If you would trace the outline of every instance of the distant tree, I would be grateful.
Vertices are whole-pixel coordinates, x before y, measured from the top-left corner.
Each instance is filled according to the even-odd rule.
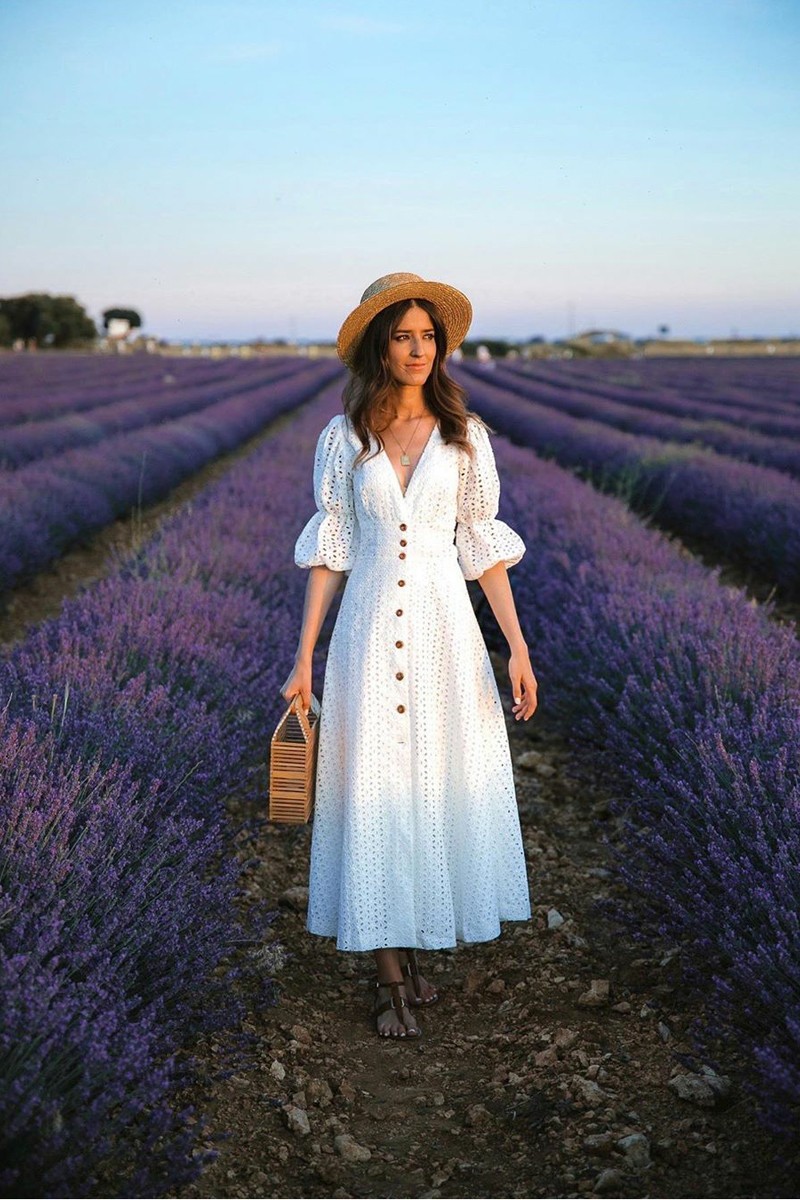
[[[88,341],[94,341],[97,337],[97,329],[94,320],[90,318],[83,306],[72,296],[59,296],[53,298],[51,313],[52,328],[48,332],[52,337],[52,345],[59,348]]]
[[[12,346],[14,339],[11,324],[8,318],[4,313],[0,312],[0,346],[7,347]]]
[[[115,320],[127,321],[131,329],[141,327],[142,321],[140,314],[136,310],[120,307],[105,309],[102,314],[104,328],[108,330],[110,321]]]
[[[73,296],[56,296],[46,293],[29,293],[18,296],[0,299],[0,317],[4,318],[10,328],[11,340],[21,339],[30,347],[41,345],[51,345],[57,349],[94,340],[97,336],[96,325]]]

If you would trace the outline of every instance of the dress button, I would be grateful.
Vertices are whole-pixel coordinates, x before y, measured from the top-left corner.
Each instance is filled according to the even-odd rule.
[[[408,526],[404,523],[400,523],[399,527],[401,531],[406,531],[407,527]]]
[[[406,539],[400,539],[400,543],[399,544],[404,547],[408,544],[407,543]]]
[[[401,704],[397,706],[397,711],[402,714],[405,710],[405,706]]]
[[[404,559],[406,558],[406,554],[403,550],[399,553],[399,557],[400,559]]]
[[[403,615],[403,611],[402,609],[398,609],[397,611],[396,609],[396,614],[398,617]]]
[[[398,586],[405,586],[405,580],[401,580],[398,580]]]
[[[404,644],[403,641],[398,640],[395,644],[397,648],[402,648]]]
[[[396,675],[396,679],[401,680],[405,677],[403,672],[397,672]]]

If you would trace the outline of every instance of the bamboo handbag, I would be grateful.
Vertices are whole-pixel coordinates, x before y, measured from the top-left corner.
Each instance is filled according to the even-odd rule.
[[[304,712],[299,694],[293,697],[277,726],[271,740],[269,786],[269,819],[276,822],[300,824],[308,822],[313,807],[320,709],[320,703],[312,693],[308,714]]]

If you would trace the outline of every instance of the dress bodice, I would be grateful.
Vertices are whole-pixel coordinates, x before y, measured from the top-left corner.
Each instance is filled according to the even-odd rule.
[[[513,566],[526,551],[522,538],[498,518],[499,482],[493,453],[485,427],[470,415],[467,429],[475,451],[472,459],[462,448],[445,443],[438,425],[434,427],[404,493],[391,461],[373,434],[370,438],[370,456],[354,463],[362,444],[343,412],[334,416],[319,436],[314,465],[314,489],[318,510],[307,523],[296,542],[295,561],[298,566],[326,565],[333,570],[351,571],[359,554],[373,555],[389,548],[395,553],[403,525],[414,529],[415,547],[425,558],[450,553],[453,546],[465,578],[476,578],[499,560]]]

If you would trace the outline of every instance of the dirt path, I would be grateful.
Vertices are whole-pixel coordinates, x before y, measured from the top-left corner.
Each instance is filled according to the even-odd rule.
[[[257,1066],[216,1084],[211,1106],[194,1096],[217,1130],[230,1131],[216,1163],[182,1195],[196,1197],[553,1197],[601,1194],[623,1197],[795,1196],[799,1163],[779,1165],[772,1141],[755,1122],[749,1102],[735,1087],[715,1101],[714,1088],[725,1090],[725,1080],[691,1084],[708,1095],[709,1108],[677,1097],[667,1085],[673,1073],[687,1072],[675,1055],[691,1048],[685,1033],[696,1011],[678,983],[675,962],[656,949],[632,944],[592,912],[593,899],[612,893],[598,832],[610,827],[602,784],[579,777],[576,753],[540,710],[526,726],[508,719],[535,915],[530,923],[508,924],[496,942],[424,955],[424,966],[441,987],[442,1000],[423,1014],[424,1036],[417,1044],[379,1042],[368,1016],[372,955],[338,953],[331,942],[305,933],[303,905],[311,830],[260,823],[246,855],[255,854],[247,873],[248,895],[282,907],[263,961],[280,964],[282,943],[290,957],[278,971],[278,1005],[251,1014],[249,1027],[257,1036]],[[505,704],[504,665],[495,661]]]

